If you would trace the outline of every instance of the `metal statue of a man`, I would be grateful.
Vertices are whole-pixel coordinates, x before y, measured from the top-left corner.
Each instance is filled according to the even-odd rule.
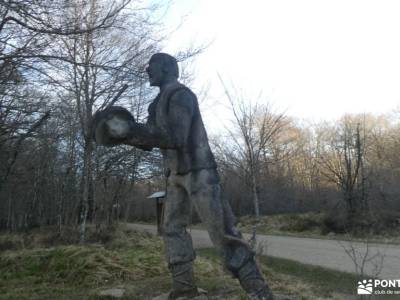
[[[164,53],[157,53],[152,56],[146,69],[151,86],[159,87],[159,93],[148,109],[148,119],[146,124],[136,123],[126,110],[120,107],[113,107],[97,114],[95,120],[97,142],[108,145],[127,144],[147,150],[160,147],[164,160],[167,179],[167,195],[164,208],[163,237],[165,244],[167,262],[173,279],[173,287],[168,299],[175,299],[179,297],[195,297],[198,293],[193,274],[193,261],[195,257],[191,237],[186,230],[191,218],[191,204],[195,208],[202,221],[206,224],[211,240],[224,259],[226,266],[238,280],[250,299],[273,299],[272,293],[264,280],[255,260],[254,253],[234,225],[234,217],[229,204],[221,196],[220,181],[215,160],[210,148],[200,112],[196,95],[187,87],[178,81],[179,71],[176,59],[171,55]]]

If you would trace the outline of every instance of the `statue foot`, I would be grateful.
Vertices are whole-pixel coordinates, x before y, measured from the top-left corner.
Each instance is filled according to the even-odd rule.
[[[196,290],[189,290],[185,292],[181,291],[177,294],[176,291],[171,291],[169,292],[153,298],[152,300],[209,300],[208,296],[207,295],[207,291],[204,290],[199,288],[194,289]]]
[[[172,290],[169,294],[168,300],[180,300],[193,299],[198,296],[199,296],[198,289],[194,287],[195,288],[183,290]]]
[[[274,298],[272,293],[265,281],[258,268],[254,260],[250,260],[243,266],[240,269],[237,273],[238,278],[242,287],[246,292],[249,299],[252,300],[273,300]]]

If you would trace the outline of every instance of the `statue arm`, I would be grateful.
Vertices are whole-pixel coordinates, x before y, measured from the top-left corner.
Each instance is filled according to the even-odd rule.
[[[145,124],[135,123],[132,133],[126,139],[124,143],[130,145],[136,146],[145,150],[151,150],[152,148],[171,149],[176,149],[185,147],[187,143],[189,133],[194,109],[195,97],[190,91],[184,89],[176,92],[171,96],[167,118],[168,127],[163,130],[151,122]]]
[[[166,139],[164,135],[155,127],[148,124],[139,123],[135,123],[133,129],[126,139],[125,138],[124,144],[125,144],[137,147],[150,152],[153,148],[167,148],[163,147],[166,143]]]

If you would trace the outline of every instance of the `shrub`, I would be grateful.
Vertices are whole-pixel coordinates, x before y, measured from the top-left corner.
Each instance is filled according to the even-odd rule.
[[[327,234],[331,232],[336,233],[346,233],[347,231],[347,220],[345,214],[342,212],[333,211],[324,215],[322,222],[322,234]]]
[[[296,214],[286,215],[282,216],[282,223],[283,225],[279,228],[284,231],[295,232],[299,232],[312,231],[320,228],[321,224],[321,217],[316,214],[309,213],[305,214]]]

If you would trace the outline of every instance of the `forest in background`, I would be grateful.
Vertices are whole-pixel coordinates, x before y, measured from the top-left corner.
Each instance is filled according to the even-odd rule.
[[[164,189],[165,182],[160,154],[156,151],[146,152],[130,147],[105,148],[94,143],[91,125],[92,116],[97,109],[103,108],[123,90],[118,104],[128,108],[138,122],[145,122],[147,107],[157,91],[149,88],[144,70],[149,57],[160,50],[166,37],[162,29],[162,20],[158,20],[160,6],[143,7],[140,1],[116,0],[43,1],[22,0],[0,2],[0,229],[13,231],[56,224],[60,231],[63,226],[79,225],[83,242],[87,222],[98,225],[114,223],[118,221],[149,220],[155,217],[154,203],[146,197],[153,192]],[[220,80],[232,109],[232,126],[218,136],[209,137],[218,163],[224,194],[238,216],[316,211],[325,213],[333,232],[356,228],[371,229],[378,233],[388,228],[398,226],[400,221],[400,160],[398,155],[400,148],[400,123],[398,114],[380,116],[366,115],[347,115],[334,122],[321,122],[314,124],[293,119],[273,109],[266,101],[249,99]],[[184,82],[190,84],[192,76],[188,65],[203,48],[190,46],[175,54],[181,63]]]

